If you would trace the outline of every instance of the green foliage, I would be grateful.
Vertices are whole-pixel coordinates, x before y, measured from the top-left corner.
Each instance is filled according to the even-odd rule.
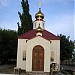
[[[28,31],[33,29],[32,17],[31,16],[29,13],[29,7],[28,0],[22,0],[21,4],[22,6],[23,11],[22,14],[19,12],[18,12],[21,23],[21,27],[18,21],[17,25],[18,23],[18,35],[22,34],[23,33],[28,32]]]
[[[73,54],[74,48],[74,41],[68,39],[71,38],[69,36],[67,37],[64,35],[61,34],[59,35],[60,39],[60,59],[63,60],[67,59],[71,59]]]
[[[12,30],[7,30],[3,29],[5,30],[0,29],[0,60],[3,64],[4,61],[5,63],[9,61],[11,60],[9,59],[13,59],[16,58],[17,52],[17,32]]]
[[[75,51],[73,51],[73,59],[75,59]]]
[[[75,39],[74,41],[74,48],[73,55],[73,59],[75,59]]]

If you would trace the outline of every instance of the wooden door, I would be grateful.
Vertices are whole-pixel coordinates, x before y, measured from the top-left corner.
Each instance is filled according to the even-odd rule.
[[[44,71],[44,50],[42,46],[38,45],[33,48],[32,59],[32,71]]]

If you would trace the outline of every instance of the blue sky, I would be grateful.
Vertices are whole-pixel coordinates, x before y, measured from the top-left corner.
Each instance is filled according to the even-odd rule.
[[[74,8],[74,4],[75,0],[42,0],[42,4],[41,9],[45,16],[45,29],[55,34],[55,35],[60,34],[66,35],[71,37],[69,38],[73,40],[75,39],[74,34],[74,27],[75,29],[74,22],[75,24],[74,16],[75,18],[74,12],[75,14],[74,10],[75,12]],[[21,0],[0,0],[0,28],[10,29],[15,30],[17,30],[17,22],[21,21],[19,20],[18,11],[22,12],[21,4]],[[35,19],[35,15],[38,10],[39,6],[38,5],[38,1],[40,0],[29,0],[30,9],[30,13],[32,16],[33,22]]]

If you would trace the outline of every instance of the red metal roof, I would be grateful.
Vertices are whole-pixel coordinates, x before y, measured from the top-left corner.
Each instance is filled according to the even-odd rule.
[[[31,39],[35,37],[36,37],[36,30],[34,29],[32,30],[31,30],[25,33],[20,35],[18,38],[23,39]],[[60,38],[50,32],[46,31],[48,30],[43,30],[42,35],[42,37],[48,40],[60,40]]]

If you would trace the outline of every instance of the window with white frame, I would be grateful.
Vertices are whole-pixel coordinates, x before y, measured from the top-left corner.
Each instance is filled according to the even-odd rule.
[[[51,59],[50,59],[53,63],[54,59],[54,51],[51,51]]]
[[[35,29],[36,27],[36,22],[35,24]]]
[[[44,22],[43,24],[43,29],[44,27]]]
[[[24,49],[23,54],[23,61],[26,61],[26,51]]]

